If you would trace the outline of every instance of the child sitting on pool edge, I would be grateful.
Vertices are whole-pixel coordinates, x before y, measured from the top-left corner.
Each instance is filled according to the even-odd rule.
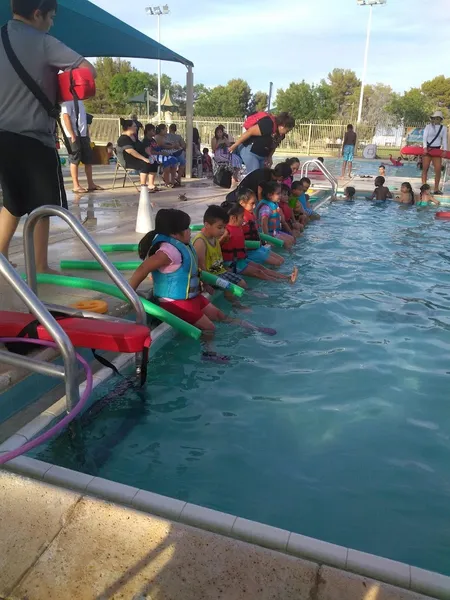
[[[423,184],[420,189],[419,200],[416,204],[419,207],[424,207],[429,206],[430,203],[439,206],[440,202],[435,199],[431,193],[431,187],[427,184]]]
[[[224,264],[220,241],[225,233],[229,218],[225,210],[219,206],[212,205],[207,208],[203,218],[204,226],[200,232],[194,237],[193,246],[197,254],[199,267],[201,269],[207,271],[243,288],[248,288],[245,280],[239,275],[226,268]],[[231,302],[237,306],[239,304],[231,292],[225,289],[224,296]]]
[[[221,207],[228,212],[229,221],[226,227],[226,231],[220,242],[225,266],[231,268],[235,273],[253,277],[269,281],[273,281],[283,279],[295,284],[298,274],[298,270],[295,266],[291,275],[286,275],[272,271],[261,265],[251,262],[248,258],[247,251],[245,247],[245,238],[242,226],[244,218],[244,208],[239,204],[225,202]]]
[[[310,178],[305,177],[298,181],[294,182],[291,189],[292,194],[294,198],[298,199],[301,205],[303,211],[306,215],[308,220],[316,220],[320,219],[320,215],[313,210],[310,205],[309,198],[306,194],[311,184]]]
[[[369,200],[384,201],[388,199],[392,199],[392,194],[389,189],[389,188],[385,186],[385,178],[381,176],[377,176],[375,180],[375,189],[371,197],[368,197]]]
[[[259,264],[265,263],[274,266],[279,266],[284,263],[284,258],[273,252],[269,244],[264,244],[261,239],[258,230],[256,219],[254,212],[257,202],[255,193],[249,189],[241,189],[237,195],[237,201],[244,209],[244,217],[242,226],[244,233],[245,240],[252,241],[256,241],[261,243],[260,248],[248,250],[248,256],[250,260]]]
[[[289,199],[291,191],[287,185],[282,184],[281,187],[280,201],[279,204],[281,211],[283,230],[295,237],[299,237],[304,229],[304,226],[299,222],[295,220],[294,215],[293,209],[289,206]]]
[[[269,182],[262,185],[262,199],[256,207],[255,212],[259,231],[264,234],[279,238],[284,241],[284,246],[290,250],[295,243],[295,239],[293,236],[283,232],[281,228],[281,220],[279,204],[281,189],[280,185],[276,182]]]

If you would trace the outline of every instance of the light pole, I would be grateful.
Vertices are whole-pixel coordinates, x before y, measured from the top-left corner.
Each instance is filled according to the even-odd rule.
[[[373,6],[376,5],[382,5],[386,4],[387,0],[357,0],[357,4],[360,6],[369,6],[369,15],[366,41],[364,58],[363,71],[361,83],[361,89],[359,103],[358,115],[357,122],[360,123],[361,121],[363,104],[364,96],[364,91],[366,76],[369,49]]]
[[[162,6],[146,7],[145,11],[148,16],[157,16],[157,40],[160,45],[161,42],[160,17],[163,15],[168,15],[170,12],[168,4]],[[158,120],[161,120],[161,60],[158,60]]]

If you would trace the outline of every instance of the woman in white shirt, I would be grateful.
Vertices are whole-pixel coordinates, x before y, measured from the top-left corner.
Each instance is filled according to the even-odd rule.
[[[447,150],[447,128],[443,124],[443,113],[440,111],[435,111],[431,116],[431,123],[425,127],[423,137],[423,150],[424,148],[423,159],[422,183],[426,185],[427,181],[428,171],[432,161],[435,172],[435,185],[434,194],[443,195],[439,189],[439,185],[441,176],[442,164],[442,158]],[[436,156],[432,156],[427,152],[432,149],[442,151]]]

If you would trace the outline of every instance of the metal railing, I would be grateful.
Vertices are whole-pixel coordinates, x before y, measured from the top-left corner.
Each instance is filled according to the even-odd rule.
[[[30,215],[25,223],[23,232],[25,265],[28,286],[37,295],[37,282],[34,245],[34,232],[37,223],[40,219],[52,216],[57,216],[64,220],[93,256],[101,265],[104,270],[110,277],[132,306],[136,314],[136,324],[146,325],[146,314],[139,297],[120,273],[111,263],[106,255],[99,247],[93,239],[73,215],[62,207],[45,205],[35,209]],[[136,353],[136,372],[140,374],[142,366],[142,353]]]
[[[0,362],[4,362],[13,366],[25,368],[35,372],[60,378],[65,381],[66,397],[66,408],[68,412],[74,408],[79,401],[79,390],[77,382],[78,366],[74,348],[68,336],[60,326],[37,296],[33,293],[4,256],[0,253],[0,273],[26,305],[36,318],[47,330],[58,347],[64,362],[64,368],[50,363],[4,351],[0,351]]]
[[[333,176],[326,166],[320,161],[316,159],[312,159],[303,163],[301,170],[301,177],[308,177],[309,167],[312,165],[318,168],[330,183],[332,187],[332,192],[335,197],[338,187],[338,183],[337,179]]]

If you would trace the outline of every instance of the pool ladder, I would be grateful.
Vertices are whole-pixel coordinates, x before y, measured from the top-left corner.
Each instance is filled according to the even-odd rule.
[[[320,161],[316,159],[312,159],[305,162],[302,166],[301,173],[301,177],[308,177],[308,173],[310,166],[316,167],[322,172],[326,179],[330,182],[332,189],[333,196],[337,196],[336,195],[338,187],[338,183],[337,179],[333,176],[326,166]]]
[[[26,368],[34,372],[56,377],[65,380],[67,412],[75,407],[79,400],[78,375],[78,366],[75,350],[69,337],[48,310],[55,310],[73,316],[86,317],[117,321],[121,319],[52,304],[45,305],[37,296],[37,280],[34,247],[34,230],[38,221],[44,217],[57,216],[64,220],[100,264],[124,295],[136,312],[136,323],[146,325],[146,315],[139,297],[120,273],[110,262],[107,257],[84,228],[70,212],[60,207],[50,206],[42,206],[32,212],[25,223],[23,232],[25,264],[27,281],[26,284],[6,258],[0,252],[0,274],[27,306],[29,310],[50,334],[59,349],[64,363],[63,367],[39,360],[0,350],[0,361],[16,367]],[[142,353],[136,353],[136,371],[140,371],[142,363]]]

